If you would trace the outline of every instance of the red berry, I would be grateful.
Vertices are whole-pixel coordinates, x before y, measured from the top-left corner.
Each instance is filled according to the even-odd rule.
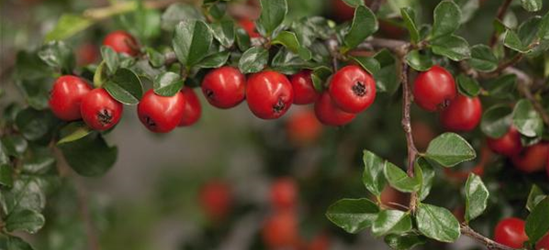
[[[345,21],[353,19],[354,15],[355,9],[346,4],[343,0],[332,0],[331,3],[331,9],[333,10],[335,17],[339,20]]]
[[[536,250],[549,250],[549,233],[548,233],[536,244]]]
[[[300,110],[292,114],[289,119],[286,128],[287,133],[290,140],[294,145],[299,146],[311,145],[313,143],[318,139],[322,132],[322,126],[316,117],[314,111],[307,109],[303,110]]]
[[[315,112],[316,116],[320,122],[326,125],[333,126],[342,126],[347,124],[351,122],[356,116],[356,114],[346,112],[341,110],[332,100],[329,94],[325,91],[315,103]]]
[[[502,137],[495,139],[491,138],[487,138],[487,143],[491,150],[496,153],[499,154],[510,157],[517,155],[522,151],[522,146],[520,134],[516,128],[510,127],[509,131]]]
[[[82,99],[81,108],[81,114],[84,121],[91,129],[102,131],[107,130],[116,125],[119,121],[123,111],[123,105],[117,101],[105,90],[100,88],[91,91]]]
[[[65,75],[60,77],[56,80],[50,93],[49,107],[58,118],[65,121],[72,121],[81,119],[80,105],[83,97],[91,91],[91,87],[82,79],[78,77],[69,75]]]
[[[87,65],[96,62],[99,58],[100,53],[98,47],[91,43],[85,43],[80,46],[77,51],[77,64],[81,66]]]
[[[242,19],[240,20],[239,21],[239,25],[247,32],[251,39],[252,38],[258,38],[262,36],[257,32],[255,24],[252,20],[246,19]]]
[[[458,95],[451,103],[446,109],[441,112],[440,119],[443,126],[447,129],[453,131],[470,131],[476,128],[476,127],[480,122],[482,115],[482,105],[478,97],[470,98],[463,95]]]
[[[416,78],[413,89],[413,95],[416,103],[425,110],[433,112],[438,110],[442,110],[449,106],[451,102],[456,96],[456,86],[452,76],[445,68],[438,66],[434,66],[427,71],[420,73]]]
[[[245,99],[246,89],[246,80],[244,75],[236,68],[226,66],[210,71],[204,78],[202,85],[202,92],[210,104],[218,108],[225,109],[234,107],[241,103]]]
[[[286,76],[274,71],[264,71],[259,73],[254,74],[248,79],[246,89],[246,96],[249,108],[256,116],[262,119],[275,119],[280,117],[285,114],[290,107],[293,101],[293,93],[292,86]]]
[[[495,241],[506,246],[518,249],[523,247],[524,242],[528,241],[528,237],[525,232],[525,223],[523,220],[516,218],[508,218],[503,220],[498,223],[495,229],[494,238]]]
[[[130,34],[124,31],[115,31],[108,34],[104,40],[102,45],[110,47],[116,52],[119,53],[124,53],[130,56],[137,56],[140,51],[138,43],[136,39]]]
[[[547,163],[547,159],[549,151],[549,143],[539,143],[532,146],[526,148],[518,155],[513,156],[512,160],[516,168],[526,173],[531,173],[543,170]]]
[[[184,113],[186,100],[182,92],[178,92],[176,95],[168,97],[155,94],[152,89],[145,93],[138,106],[138,115],[141,122],[150,130],[157,133],[167,133],[174,129],[182,120]]]
[[[287,177],[285,178],[281,178],[277,180],[272,184],[270,192],[270,196],[272,205],[275,209],[280,210],[285,210],[292,209],[296,207],[298,194],[297,188],[297,184],[295,182],[292,178]]]
[[[349,113],[358,113],[363,111],[367,108],[374,102],[376,94],[376,88],[374,79],[371,75],[360,67],[352,64],[341,69],[334,74],[330,83],[329,89],[329,93],[334,103],[342,110]]]
[[[223,220],[230,213],[233,201],[230,185],[222,181],[216,181],[218,180],[207,183],[201,188],[199,196],[199,202],[203,210],[209,219],[216,221]]]
[[[299,104],[297,105],[314,103],[318,99],[319,95],[314,88],[313,83],[311,77],[312,71],[308,70],[304,70],[290,77],[290,79],[294,93],[294,104]]]
[[[180,122],[178,126],[191,126],[199,120],[201,116],[201,105],[199,100],[193,89],[185,86],[181,92],[183,93],[185,101],[185,105],[183,117]]]
[[[265,221],[262,231],[262,235],[265,245],[273,249],[289,248],[292,249],[292,247],[299,243],[298,228],[296,217],[294,213],[289,211],[282,212],[278,212],[273,215]]]

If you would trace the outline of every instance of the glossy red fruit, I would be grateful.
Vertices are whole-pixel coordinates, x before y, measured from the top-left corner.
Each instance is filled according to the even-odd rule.
[[[245,99],[246,89],[246,80],[244,75],[236,68],[225,66],[220,68],[210,71],[205,77],[202,83],[202,92],[210,104],[218,108],[225,109],[234,107],[241,103]]]
[[[549,250],[549,233],[548,233],[536,244],[536,250]]]
[[[50,93],[49,106],[55,116],[64,121],[72,121],[81,119],[80,105],[83,97],[91,91],[90,85],[80,78],[75,76],[67,75],[60,77],[56,80]]]
[[[112,97],[107,91],[101,88],[91,90],[82,100],[81,106],[80,108],[82,117],[84,121],[91,129],[101,131],[107,130],[119,123],[123,110],[123,105]]]
[[[239,25],[247,32],[251,39],[252,38],[258,38],[262,36],[257,32],[256,27],[254,21],[247,19],[242,19],[240,20],[239,21]]]
[[[297,220],[295,215],[293,212],[286,211],[282,212],[278,212],[273,215],[265,221],[262,230],[262,237],[264,242],[266,246],[273,249],[277,249],[288,248],[292,249],[295,245],[299,244],[299,240]]]
[[[336,19],[341,21],[345,21],[353,19],[355,9],[346,4],[343,0],[331,0],[331,9],[333,12]]]
[[[313,110],[306,109],[304,110],[300,110],[294,113],[290,116],[286,126],[286,130],[289,138],[293,145],[298,146],[305,146],[310,145],[317,141],[320,136],[322,132],[322,124],[318,120]]]
[[[517,155],[521,152],[523,148],[522,146],[520,134],[516,128],[510,127],[509,131],[502,137],[497,139],[491,138],[487,138],[487,144],[492,151],[498,154],[505,155],[503,156],[511,157]]]
[[[200,119],[201,115],[201,105],[199,100],[193,89],[188,87],[184,87],[181,91],[183,93],[185,101],[185,105],[183,117],[180,122],[178,126],[182,127],[186,126],[190,126],[196,123]]]
[[[138,115],[140,120],[150,131],[158,133],[166,133],[172,131],[182,120],[184,113],[186,100],[182,92],[178,92],[176,95],[168,97],[158,95],[151,89],[145,93],[138,106]]]
[[[298,195],[297,186],[296,182],[292,178],[286,177],[275,180],[271,187],[270,194],[271,203],[274,208],[278,210],[287,210],[295,208],[297,204]]]
[[[520,170],[526,173],[531,173],[541,171],[546,167],[549,150],[549,143],[542,142],[526,148],[518,155],[512,156],[512,161],[515,167]]]
[[[231,186],[223,181],[216,180],[206,183],[201,189],[199,195],[199,201],[200,205],[208,218],[214,221],[224,220],[231,211],[232,206],[233,202],[233,198],[231,190]]]
[[[523,247],[524,242],[528,241],[528,237],[525,232],[525,223],[523,220],[516,218],[508,218],[503,220],[498,223],[495,229],[494,238],[495,241],[506,246],[518,249]]]
[[[103,41],[103,45],[112,48],[116,52],[120,53],[124,53],[130,56],[137,56],[140,51],[139,45],[136,39],[130,34],[124,31],[115,31],[108,34]]]
[[[355,65],[349,65],[337,71],[332,77],[328,91],[334,103],[342,110],[349,113],[358,113],[363,111],[367,108],[374,102],[376,95],[376,88],[374,79],[370,74],[360,67]]]
[[[292,85],[294,93],[294,104],[300,105],[313,103],[319,98],[319,93],[314,89],[313,82],[311,78],[312,71],[308,70],[302,70],[302,71],[290,77],[290,81]]]
[[[432,112],[445,109],[449,106],[451,102],[456,96],[456,87],[453,76],[445,69],[439,66],[434,66],[427,71],[420,73],[417,77],[414,84],[413,91],[414,100],[417,104],[417,105],[426,110]]]
[[[478,97],[471,98],[463,95],[458,95],[445,110],[441,111],[440,120],[442,124],[447,130],[464,132],[474,130],[478,125],[482,117],[482,105]]]
[[[91,43],[86,43],[79,46],[76,53],[77,64],[80,66],[84,66],[95,62],[99,59],[100,52],[97,46]]]
[[[248,79],[246,89],[246,96],[248,105],[251,111],[258,117],[262,119],[276,119],[285,114],[292,104],[294,96],[291,83],[284,75],[274,71],[265,71],[254,74]]]
[[[315,104],[315,112],[316,116],[320,122],[326,125],[331,126],[342,126],[347,124],[351,122],[356,116],[356,114],[346,112],[341,110],[332,100],[328,92],[324,92],[320,97]]]

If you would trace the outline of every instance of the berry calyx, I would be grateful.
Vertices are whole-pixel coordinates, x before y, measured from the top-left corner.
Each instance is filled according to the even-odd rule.
[[[498,138],[487,138],[487,144],[492,151],[498,154],[500,154],[508,157],[512,157],[519,154],[523,149],[521,141],[521,137],[520,134],[516,128],[510,127],[509,131],[502,137]]]
[[[82,117],[84,121],[91,129],[101,131],[107,130],[119,123],[123,110],[123,105],[112,97],[105,89],[99,88],[91,91],[82,99],[81,107],[80,108]]]
[[[499,243],[516,249],[519,249],[523,247],[524,242],[528,241],[528,237],[525,232],[525,223],[523,220],[516,218],[508,218],[499,222],[496,226],[494,236],[494,240]]]
[[[449,106],[451,102],[455,98],[457,93],[454,79],[448,71],[442,67],[438,66],[433,66],[432,68],[419,74],[415,80],[413,88],[413,92],[414,100],[417,104],[419,106],[425,110],[432,112],[439,110],[443,110]]]
[[[464,132],[474,130],[480,122],[482,117],[482,105],[478,97],[471,98],[463,95],[460,95],[455,98],[447,108],[441,112],[440,119],[441,123],[447,130],[454,131],[462,131]]]
[[[218,108],[225,109],[234,107],[241,103],[245,99],[246,89],[246,80],[244,75],[236,68],[228,66],[226,66],[210,71],[205,77],[202,83],[202,92],[210,104]]]
[[[297,190],[297,185],[293,179],[288,177],[278,179],[273,183],[271,187],[270,194],[271,203],[274,208],[278,210],[285,210],[294,209],[297,204],[298,191]]]
[[[353,65],[344,67],[335,73],[332,77],[328,91],[334,103],[342,110],[349,113],[359,113],[365,110],[374,102],[376,95],[376,88],[374,79],[371,75],[360,67]]]
[[[90,85],[80,78],[75,76],[66,75],[60,77],[56,80],[50,93],[49,106],[54,115],[60,119],[66,121],[71,121],[78,120],[82,118],[80,110],[80,107],[83,97],[91,91]]]
[[[145,93],[138,106],[138,115],[140,120],[150,131],[158,133],[166,133],[172,131],[181,121],[183,117],[185,108],[185,103],[186,101],[183,93],[179,92],[173,96],[166,97],[158,95],[151,89]]]
[[[222,181],[216,180],[207,183],[200,189],[199,196],[199,201],[200,205],[208,218],[213,221],[219,221],[225,219],[231,211],[233,200],[233,198],[231,190],[231,186]]]
[[[286,76],[274,71],[262,71],[264,72],[256,73],[249,77],[246,88],[246,96],[248,105],[253,114],[262,119],[276,119],[284,115],[290,107],[293,101],[293,92],[291,83]]]
[[[292,114],[291,115],[286,125],[286,129],[288,137],[291,143],[296,146],[304,146],[313,144],[320,136],[322,132],[322,124],[318,120],[315,115],[314,111],[309,109],[300,110]]]
[[[201,105],[199,100],[193,89],[188,87],[186,87],[181,90],[183,94],[185,101],[184,113],[182,118],[178,126],[182,127],[185,126],[190,126],[196,123],[200,119],[201,115]]]
[[[318,99],[319,93],[315,89],[311,78],[312,70],[303,70],[298,73],[291,76],[290,79],[294,93],[294,99],[293,103],[296,104],[301,105],[313,103]]]
[[[297,220],[294,212],[285,211],[283,212],[278,212],[273,215],[267,219],[264,223],[262,231],[262,237],[265,244],[272,249],[291,248],[297,244],[299,244],[299,240]]]
[[[315,103],[315,112],[316,116],[320,122],[326,125],[331,126],[342,126],[347,124],[351,122],[356,116],[356,114],[346,112],[341,110],[332,100],[328,92],[324,92],[320,97]]]
[[[549,143],[542,142],[526,148],[519,154],[512,157],[512,161],[515,167],[520,170],[526,173],[531,173],[541,171],[546,167],[547,159],[549,152]]]
[[[133,57],[138,55],[140,52],[140,48],[138,43],[136,39],[130,34],[124,31],[115,31],[108,34],[103,41],[103,45],[112,48],[115,52],[119,53],[123,53]]]

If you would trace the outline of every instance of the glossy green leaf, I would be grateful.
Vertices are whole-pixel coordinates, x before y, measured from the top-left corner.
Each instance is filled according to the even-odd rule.
[[[384,170],[386,162],[382,159],[373,153],[365,150],[363,153],[364,170],[363,172],[362,181],[366,188],[373,194],[378,197],[380,196],[386,184],[386,182],[384,174]]]
[[[145,50],[148,57],[148,59],[152,67],[159,68],[165,65],[165,56],[159,52],[153,49],[154,48],[147,47]]]
[[[460,61],[471,57],[471,52],[469,48],[468,42],[463,38],[458,36],[452,35],[444,36],[438,38],[431,41],[431,44],[433,53],[446,57],[454,61]]]
[[[177,3],[169,6],[166,10],[161,17],[161,25],[162,29],[169,31],[173,31],[177,25],[182,21],[205,20],[205,18],[200,11],[190,4]]]
[[[360,6],[356,8],[354,18],[351,27],[349,31],[346,35],[344,39],[345,45],[348,50],[355,48],[367,38],[378,30],[378,23],[376,17],[373,13],[368,7],[364,6]]]
[[[51,76],[53,72],[51,68],[35,53],[26,51],[19,51],[16,56],[16,59],[14,71],[14,75],[16,79],[33,80],[40,78],[45,78]]]
[[[400,85],[400,80],[399,73],[397,70],[396,61],[393,55],[387,50],[382,50],[373,57],[379,62],[381,68],[378,72],[374,74],[374,78],[376,81],[376,91],[382,92],[386,92],[392,94],[397,91]]]
[[[426,71],[430,69],[433,65],[433,61],[432,61],[431,57],[427,56],[428,55],[423,55],[417,50],[412,50],[407,54],[405,58],[406,62],[409,66],[415,70],[420,71]]]
[[[528,196],[526,207],[528,210],[528,211],[532,212],[537,205],[548,196],[543,193],[543,192],[538,186],[534,184],[531,189]]]
[[[101,135],[96,133],[92,133],[81,139],[59,145],[59,147],[62,151],[63,155],[69,166],[79,174],[83,176],[90,177],[100,176],[106,173],[114,164],[116,160],[118,151],[116,147],[112,147],[108,145]]]
[[[386,162],[384,169],[384,174],[386,179],[391,186],[400,191],[409,193],[418,191],[420,188],[420,180],[417,178],[412,178],[407,175],[404,171],[390,162]]]
[[[240,51],[245,51],[249,49],[251,45],[250,37],[249,36],[245,30],[241,28],[236,28],[236,40],[238,47]]]
[[[541,136],[543,132],[543,120],[539,114],[534,108],[530,101],[523,99],[518,101],[514,108],[512,117],[513,121],[513,124],[521,134],[530,137],[534,137]]]
[[[31,157],[26,158],[23,162],[21,169],[21,173],[28,175],[43,175],[47,174],[53,170],[56,170],[56,158],[51,154],[36,154]]]
[[[416,223],[419,231],[427,237],[438,241],[451,243],[457,240],[460,236],[460,225],[458,221],[450,211],[444,208],[422,203],[417,206]]]
[[[235,41],[235,26],[233,21],[228,20],[224,20],[219,22],[213,23],[210,25],[213,31],[214,38],[223,46],[227,48],[228,48],[232,47]]]
[[[286,0],[260,0],[261,9],[262,9],[260,17],[257,23],[264,29],[267,36],[271,36],[272,33],[282,24],[285,19],[288,12],[288,5]]]
[[[20,135],[5,135],[2,137],[0,137],[2,144],[4,152],[9,156],[15,157],[18,158],[22,158],[24,154],[28,147],[28,142]]]
[[[95,22],[92,20],[78,15],[70,14],[63,14],[58,21],[55,27],[50,32],[46,34],[45,38],[46,42],[57,40],[64,40],[72,36],[81,31],[86,29],[91,26]]]
[[[273,39],[272,44],[280,44],[286,47],[286,48],[294,53],[299,55],[302,59],[306,60],[310,60],[312,56],[310,51],[306,48],[301,46],[295,33],[287,31],[281,31],[277,36],[277,37]]]
[[[504,39],[503,44],[507,47],[518,52],[523,53],[528,53],[530,50],[529,46],[525,44],[524,45],[517,33],[512,30],[507,30],[504,34]]]
[[[418,43],[420,39],[420,36],[419,31],[416,24],[416,15],[414,9],[409,7],[405,7],[400,10],[401,15],[403,19],[407,29],[410,35],[410,38],[413,43]]]
[[[331,222],[345,230],[346,232],[355,234],[372,225],[376,219],[379,209],[376,204],[367,199],[342,199],[331,205],[328,209],[326,216]]]
[[[513,110],[511,107],[504,105],[500,106],[496,105],[491,107],[483,114],[480,127],[483,133],[492,138],[500,138],[508,132],[512,122],[512,114]]]
[[[427,197],[430,193],[433,183],[435,175],[435,172],[433,167],[426,159],[421,157],[416,160],[415,165],[415,170],[421,170],[421,178],[420,182],[421,184],[421,188],[418,193],[418,197],[419,201],[421,201],[427,198]]]
[[[17,127],[23,136],[28,140],[32,141],[37,140],[43,138],[47,135],[52,133],[53,128],[58,124],[58,121],[53,114],[49,111],[39,111],[29,107],[25,109],[18,113],[15,122]]]
[[[60,138],[61,138],[57,143],[58,145],[78,140],[86,136],[92,132],[92,131],[85,123],[81,122],[72,122],[61,129],[60,134]]]
[[[184,82],[178,74],[171,72],[165,72],[160,74],[154,79],[153,84],[153,88],[155,93],[162,96],[173,96],[179,92],[182,89]]]
[[[223,52],[219,52],[211,54],[206,57],[196,65],[197,67],[202,68],[219,68],[226,64],[230,56],[230,51],[221,51]]]
[[[31,210],[20,210],[12,213],[8,215],[5,221],[5,226],[6,230],[10,232],[17,231],[24,231],[29,233],[34,234],[43,227],[45,223],[45,219],[43,215],[35,211]]]
[[[494,80],[488,82],[485,87],[491,97],[501,99],[515,99],[516,93],[516,87],[517,79],[516,75],[512,74],[507,74],[497,78]]]
[[[489,197],[489,192],[485,185],[480,177],[474,174],[470,174],[465,185],[465,195],[466,199],[465,216],[465,221],[469,222],[482,214],[485,210],[487,206],[487,201]]]
[[[543,4],[542,0],[521,0],[522,7],[526,10],[530,12],[534,12],[542,10]]]
[[[539,28],[537,36],[539,38],[542,40],[549,40],[549,13],[548,11],[542,18],[540,22]]]
[[[244,52],[244,53],[240,59],[239,64],[239,69],[243,74],[256,73],[262,70],[267,66],[269,54],[267,50],[261,47],[253,47]]]
[[[406,250],[411,249],[419,245],[422,245],[426,243],[426,239],[423,237],[416,234],[408,234],[400,235],[393,234],[386,236],[384,239],[385,243],[390,247],[395,250]]]
[[[461,17],[461,11],[459,7],[452,1],[441,1],[437,6],[434,11],[434,20],[433,27],[431,33],[431,37],[435,38],[449,35],[453,33],[459,28]]]
[[[186,67],[190,68],[199,62],[207,55],[213,40],[212,32],[205,22],[196,20],[184,20],[176,26],[174,36],[172,42],[174,50],[179,62]]]
[[[61,41],[52,41],[45,44],[41,47],[37,53],[40,58],[47,64],[51,67],[59,69],[64,73],[71,74],[76,62],[75,56],[72,51],[72,50],[68,45]]]
[[[375,221],[372,226],[372,233],[377,237],[383,236],[389,234],[402,234],[408,232],[412,229],[412,221],[410,215],[406,212],[401,211],[397,210],[382,210],[378,215]]]
[[[354,56],[350,58],[352,59],[356,62],[364,69],[370,73],[371,75],[375,75],[380,69],[380,65],[378,61],[375,58],[371,57]]]
[[[113,77],[108,80],[103,86],[108,93],[115,99],[120,102],[127,105],[134,105],[138,104],[143,94],[143,89],[141,81],[137,75],[129,69],[122,68],[117,70]]]
[[[34,250],[34,249],[30,244],[26,242],[22,239],[18,237],[9,235],[11,236],[7,236],[7,241],[5,244],[7,249],[5,250]],[[2,239],[0,237],[0,246],[2,246],[1,243]]]
[[[17,211],[26,210],[41,211],[44,209],[46,202],[46,196],[44,192],[45,186],[44,180],[40,178],[24,176],[22,176],[14,182],[12,189],[0,191],[3,197],[1,200],[3,210],[5,215],[9,215]]]
[[[471,47],[471,58],[468,62],[472,68],[482,72],[490,72],[495,70],[498,66],[498,60],[492,51],[490,47],[482,44],[478,44],[480,45],[475,45]]]
[[[459,92],[469,97],[475,97],[479,95],[481,91],[481,89],[480,85],[477,81],[476,79],[461,74],[456,78],[458,85]]]
[[[526,220],[525,230],[530,242],[536,243],[549,232],[549,223],[547,223],[549,220],[549,197],[546,197],[543,201],[539,202],[539,203],[532,211],[529,215]]]
[[[476,156],[476,152],[472,147],[467,141],[457,134],[453,133],[444,133],[434,139],[430,142],[426,152],[425,157],[438,163],[446,167],[452,167],[462,162],[467,161],[473,160]]]
[[[120,61],[118,55],[111,47],[103,46],[101,48],[101,54],[104,61],[110,74],[113,74],[117,71],[120,66]]]
[[[13,185],[13,168],[7,163],[0,163],[0,187],[4,187],[11,188]]]

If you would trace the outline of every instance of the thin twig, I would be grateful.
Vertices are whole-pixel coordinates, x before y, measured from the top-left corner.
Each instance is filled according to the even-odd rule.
[[[508,9],[512,1],[513,0],[505,0],[501,6],[499,8],[496,16],[496,20],[503,20]],[[490,47],[494,47],[497,42],[498,38],[498,35],[496,30],[495,29],[490,39],[489,44]]]
[[[488,249],[492,250],[515,250],[515,249],[498,243],[484,236],[473,230],[473,229],[466,225],[461,225],[460,229],[462,234],[467,236],[486,246]]]

